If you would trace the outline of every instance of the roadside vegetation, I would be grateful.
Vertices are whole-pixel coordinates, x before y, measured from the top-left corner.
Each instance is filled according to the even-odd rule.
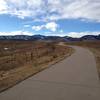
[[[25,79],[39,72],[44,69],[45,69],[66,57],[71,55],[73,51],[73,49],[64,45],[58,45],[58,43],[54,42],[45,42],[37,41],[39,42],[27,41],[0,41],[0,91],[2,91],[11,87]]]
[[[91,50],[95,56],[97,64],[97,69],[99,77],[100,79],[100,41],[83,41],[81,42],[74,42],[68,43],[66,44],[72,45],[76,45],[80,46],[85,47]]]

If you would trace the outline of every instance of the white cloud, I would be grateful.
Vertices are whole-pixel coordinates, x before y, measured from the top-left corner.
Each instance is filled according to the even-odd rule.
[[[22,18],[29,17],[33,17],[33,18],[39,14],[37,13],[42,14],[44,12],[41,7],[42,7],[43,3],[42,0],[22,0],[24,1],[18,0],[0,0],[0,14],[7,14],[14,15],[18,17],[24,19]]]
[[[32,29],[36,31],[40,31],[44,26],[45,25],[41,25],[39,26],[33,26]]]
[[[48,22],[50,23],[45,23],[47,24],[37,26],[33,26],[32,29],[36,31],[40,31],[42,29],[47,29],[53,32],[55,32],[59,26],[56,22]]]
[[[60,33],[63,33],[63,30],[61,28]]]
[[[100,32],[69,32],[71,33],[67,33],[66,35],[72,37],[78,37],[76,38],[81,37],[85,35],[99,35],[100,33]]]
[[[49,17],[49,18],[53,20],[54,18],[54,20],[59,19],[70,19],[68,18],[76,19],[80,18],[81,19],[87,19],[93,21],[94,21],[94,20],[99,22],[100,20],[100,0],[57,0],[60,2],[56,2],[56,0],[50,0],[51,1],[49,5],[51,9],[52,8],[56,13],[59,13],[55,15],[55,14]],[[54,1],[54,3],[52,2]]]
[[[27,28],[31,26],[27,24],[23,26],[25,27],[26,28]]]
[[[29,36],[33,35],[33,33],[25,31],[15,31],[11,32],[0,32],[0,36],[5,36],[14,35],[12,36],[17,35],[31,35]]]
[[[7,9],[8,7],[5,1],[4,0],[0,0],[0,14],[7,13]]]
[[[44,33],[49,36],[51,35],[54,36],[62,36],[60,37],[67,36],[77,38],[79,38],[86,35],[100,35],[100,32],[71,32],[67,33],[61,32],[62,33],[58,32],[53,32],[55,33],[49,32]]]
[[[22,0],[24,1],[20,0],[0,0],[0,14],[8,14],[16,16],[20,18],[30,17],[37,20],[52,20],[65,19],[63,18],[68,19],[70,18],[75,19],[79,19],[77,18],[83,19],[87,19],[92,21],[96,21],[100,22],[100,0]]]
[[[57,30],[58,26],[59,25],[54,22],[49,22],[51,23],[47,23],[45,26],[45,28],[50,30],[54,32]]]
[[[54,32],[53,33],[51,32],[47,32],[43,33],[47,35],[45,36],[51,36],[49,35],[54,36],[62,36],[60,37],[67,36],[74,37],[78,38],[81,37],[85,35],[100,35],[100,32],[73,32],[65,33],[61,32],[63,33],[56,32],[58,33]],[[8,36],[13,35],[11,36],[18,35],[27,35],[31,36],[35,34],[34,33],[26,31],[15,31],[11,32],[0,32],[0,36]]]

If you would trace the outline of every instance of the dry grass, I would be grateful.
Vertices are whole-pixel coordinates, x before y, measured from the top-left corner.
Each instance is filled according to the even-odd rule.
[[[96,59],[97,64],[97,68],[99,77],[100,79],[100,41],[85,41],[81,42],[78,42],[66,43],[72,45],[76,45],[86,47],[90,49],[94,54]]]
[[[2,91],[11,87],[25,79],[33,75],[42,70],[47,68],[51,65],[54,64],[59,61],[65,57],[66,57],[72,54],[73,51],[72,48],[66,47],[68,46],[61,45],[57,45],[57,43],[38,42],[28,41],[1,41],[0,44],[0,91]],[[7,48],[7,50],[4,50],[4,48]]]

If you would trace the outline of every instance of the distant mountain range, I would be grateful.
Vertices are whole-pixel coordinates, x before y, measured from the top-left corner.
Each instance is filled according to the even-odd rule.
[[[37,35],[30,36],[26,35],[16,35],[14,36],[0,36],[0,40],[35,40],[33,41],[37,40],[41,40],[52,41],[66,41],[64,42],[71,41],[83,41],[96,40],[100,40],[100,35],[87,35],[80,38],[74,38],[67,36],[62,37],[58,36],[51,36]]]

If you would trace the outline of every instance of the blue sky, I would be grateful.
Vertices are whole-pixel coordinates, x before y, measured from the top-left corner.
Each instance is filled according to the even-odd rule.
[[[0,35],[34,35],[39,34],[44,35],[48,35],[65,36],[80,37],[84,35],[96,35],[100,34],[100,1],[98,0],[23,0],[23,2],[20,0],[0,0]]]

